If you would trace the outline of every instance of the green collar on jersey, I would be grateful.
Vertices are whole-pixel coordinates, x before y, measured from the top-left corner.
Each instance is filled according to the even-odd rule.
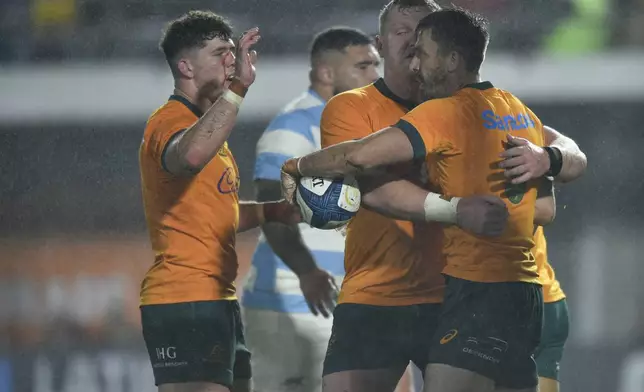
[[[373,84],[376,89],[384,96],[389,99],[401,105],[407,109],[410,110],[414,109],[417,105],[413,102],[402,98],[393,93],[385,83],[383,78],[380,78]]]
[[[174,94],[169,97],[169,100],[172,100],[177,101],[181,103],[187,107],[193,114],[199,118],[203,116],[203,112],[195,105],[187,99],[185,97],[178,95]]]
[[[491,82],[487,81],[483,81],[483,82],[474,83],[465,85],[463,88],[472,88],[482,90],[486,90],[494,87]]]

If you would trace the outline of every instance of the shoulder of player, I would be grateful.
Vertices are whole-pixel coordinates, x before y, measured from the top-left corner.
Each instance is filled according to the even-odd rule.
[[[194,113],[181,103],[170,100],[153,112],[149,117],[145,125],[143,136],[144,142],[153,138],[157,138],[161,135],[191,126],[197,119]]]
[[[280,130],[291,131],[296,133],[307,132],[309,131],[311,126],[319,126],[319,111],[317,115],[310,107],[305,109],[292,109],[288,111],[282,111],[272,119],[264,131],[265,133]],[[319,110],[322,110],[320,106]]]
[[[350,90],[337,94],[328,101],[325,107],[322,115],[323,117],[331,115],[335,116],[339,114],[355,114],[357,109],[359,113],[368,115],[376,105],[377,101],[377,89],[372,85],[367,86]]]
[[[179,102],[170,100],[155,110],[149,117],[145,128],[153,127],[157,127],[180,119],[191,120],[196,120],[194,114],[189,109]]]

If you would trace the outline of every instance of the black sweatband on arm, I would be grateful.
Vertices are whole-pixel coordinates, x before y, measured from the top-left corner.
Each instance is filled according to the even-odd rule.
[[[550,167],[546,175],[555,177],[560,173],[562,168],[563,162],[562,153],[558,148],[554,147],[544,147],[544,150],[548,153],[550,161]]]

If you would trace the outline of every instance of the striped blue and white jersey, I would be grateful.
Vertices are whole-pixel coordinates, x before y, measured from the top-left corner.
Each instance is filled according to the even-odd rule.
[[[325,102],[314,90],[309,90],[288,104],[269,124],[257,144],[254,178],[258,179],[279,181],[281,165],[289,158],[305,155],[320,149],[320,121]],[[244,307],[294,313],[302,313],[310,311],[299,287],[299,281],[297,277],[270,248],[263,235],[260,235],[257,247],[253,256],[251,268],[242,299]],[[344,273],[344,237],[337,230],[320,230],[312,228],[306,224],[301,224],[300,229],[304,242],[311,251],[319,267],[326,270],[335,276],[337,284],[341,284]]]

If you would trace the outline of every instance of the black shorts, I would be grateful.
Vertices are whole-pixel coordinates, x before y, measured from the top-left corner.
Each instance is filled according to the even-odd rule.
[[[512,388],[531,388],[538,384],[537,371],[533,355],[539,343],[543,317],[543,307],[542,290],[540,285],[520,282],[482,283],[447,277],[445,296],[440,321],[429,352],[429,362],[445,364],[459,368],[469,370],[494,380],[499,387]]]
[[[216,300],[170,304],[148,305],[140,307],[144,340],[146,344],[152,365],[156,385],[171,383],[200,382],[210,382],[230,387],[235,379],[251,379],[250,353],[246,347],[245,342],[239,304],[233,300]]]
[[[427,355],[433,334],[437,325],[441,304],[423,304],[403,306],[380,306],[344,303],[337,306],[335,310],[331,337],[328,346],[322,375],[351,370],[405,368],[411,360],[423,371],[427,363]]]
[[[535,357],[539,377],[548,378],[559,381],[559,367],[563,356],[564,348],[569,332],[569,319],[567,303],[565,298],[556,302],[544,304],[544,319],[540,345],[536,350]]]

